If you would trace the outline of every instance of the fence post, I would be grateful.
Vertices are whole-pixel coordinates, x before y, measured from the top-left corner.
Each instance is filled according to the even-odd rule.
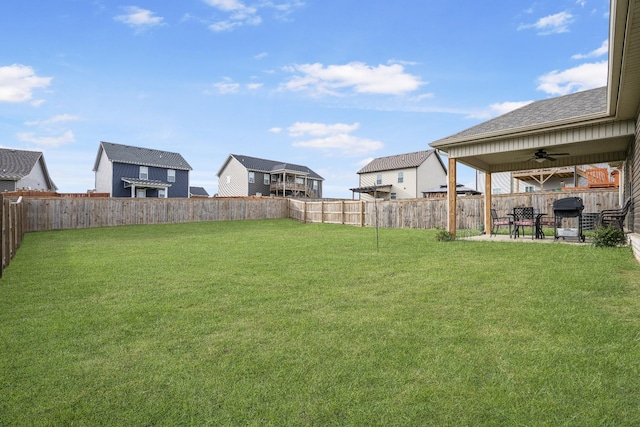
[[[4,196],[0,193],[0,235],[1,233],[0,242],[0,278],[2,277],[2,273],[4,268],[5,240],[5,224],[4,217],[5,217],[4,213],[5,209],[4,200]]]

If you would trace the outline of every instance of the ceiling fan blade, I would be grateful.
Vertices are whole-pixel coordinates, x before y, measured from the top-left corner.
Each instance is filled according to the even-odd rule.
[[[557,159],[548,155],[547,154],[546,160],[552,161],[556,161]]]
[[[565,156],[570,155],[570,153],[548,153],[547,156]]]

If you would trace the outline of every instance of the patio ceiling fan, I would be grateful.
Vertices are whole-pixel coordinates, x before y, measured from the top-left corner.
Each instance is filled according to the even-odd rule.
[[[547,151],[543,149],[539,149],[534,153],[533,157],[528,160],[530,160],[537,161],[535,162],[541,163],[547,160],[552,161],[556,161],[557,159],[553,156],[566,156],[571,154],[569,153],[547,153]]]

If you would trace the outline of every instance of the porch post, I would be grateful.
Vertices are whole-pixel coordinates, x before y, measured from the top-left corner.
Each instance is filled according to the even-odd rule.
[[[132,190],[131,197],[134,198],[136,197],[136,187],[133,183],[131,187]]]
[[[448,231],[455,237],[456,233],[457,213],[457,189],[456,185],[457,179],[456,162],[455,158],[448,157],[448,190],[447,188],[448,195]]]
[[[491,204],[492,198],[492,177],[491,173],[485,172],[485,187],[484,191],[485,213],[485,234],[491,235],[492,233]]]

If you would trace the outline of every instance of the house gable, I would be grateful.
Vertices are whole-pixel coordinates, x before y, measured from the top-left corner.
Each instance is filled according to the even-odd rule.
[[[314,171],[306,166],[258,158],[244,155],[230,154],[218,172],[219,182],[219,195],[224,197],[239,196],[278,194],[280,190],[286,194],[294,187],[308,196],[312,194],[317,198],[322,198],[322,183],[324,179]],[[293,183],[289,184],[282,182],[279,188],[277,182],[286,177],[304,180],[303,183]],[[252,178],[252,182],[250,182],[249,174]]]
[[[58,189],[50,178],[42,152],[10,149],[0,149],[0,187],[4,190],[31,189],[53,191]]]
[[[165,197],[189,197],[189,174],[191,167],[179,153],[111,143],[102,141],[100,145],[93,169],[96,175],[96,191],[109,193],[113,197],[135,197],[137,189],[143,189],[147,197],[163,197],[162,191]],[[147,169],[146,177],[140,175],[141,166]],[[171,179],[168,178],[171,170]]]
[[[361,193],[364,200],[368,200],[376,195],[387,199],[392,198],[402,199],[422,197],[421,193],[429,188],[439,185],[446,180],[446,168],[435,150],[422,151],[378,158],[373,160],[357,172],[359,176],[359,188],[350,190]]]

